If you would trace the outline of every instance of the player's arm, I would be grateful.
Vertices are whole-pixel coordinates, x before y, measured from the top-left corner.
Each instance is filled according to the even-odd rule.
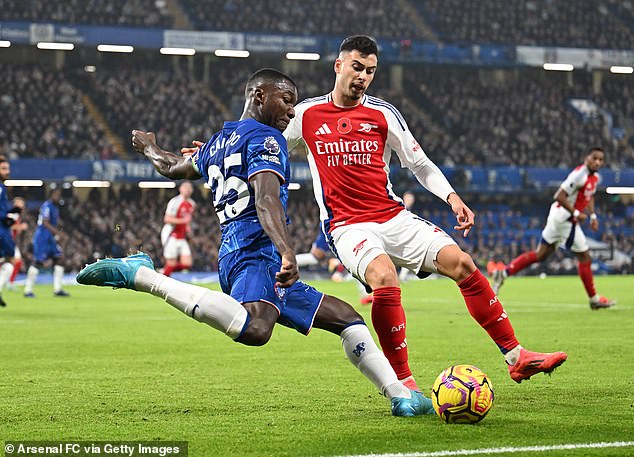
[[[259,220],[263,228],[282,256],[282,269],[275,275],[280,287],[289,287],[299,279],[299,274],[294,250],[287,229],[285,212],[280,199],[280,184],[279,177],[274,173],[264,171],[251,176],[250,182],[255,192],[255,204]]]
[[[161,149],[156,143],[156,139],[154,133],[150,132],[145,132],[137,130],[132,130],[132,144],[135,150],[146,157],[160,174],[171,179],[197,179],[201,177],[199,173],[194,167],[190,158]]]
[[[42,217],[42,225],[53,234],[53,236],[57,237],[61,231],[51,224],[49,218],[44,217],[43,219]]]
[[[570,213],[572,217],[580,222],[584,222],[587,218],[586,214],[574,208],[574,207],[568,200],[569,194],[561,186],[556,192],[554,196],[555,201],[561,206],[566,209]]]
[[[451,185],[443,173],[427,156],[409,130],[403,119],[398,120],[394,118],[388,118],[388,145],[397,153],[402,165],[410,169],[422,186],[442,200],[449,204],[457,220],[457,224],[453,229],[463,231],[463,237],[467,236],[475,222],[475,216],[473,212],[464,202]]]
[[[599,227],[598,218],[595,212],[595,203],[594,194],[590,199],[588,203],[587,208],[590,214],[589,219],[590,217],[590,226],[591,230],[596,232],[597,231]]]

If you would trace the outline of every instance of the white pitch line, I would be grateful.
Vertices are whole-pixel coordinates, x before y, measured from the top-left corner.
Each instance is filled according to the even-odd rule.
[[[486,448],[478,449],[446,450],[442,451],[426,452],[400,453],[378,454],[367,454],[340,456],[341,457],[442,457],[463,456],[525,452],[541,452],[561,450],[590,449],[605,448],[634,447],[634,441],[620,441],[618,442],[580,443],[576,444],[546,445],[537,446],[515,447]]]

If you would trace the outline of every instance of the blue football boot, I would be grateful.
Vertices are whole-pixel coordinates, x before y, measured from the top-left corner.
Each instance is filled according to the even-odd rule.
[[[86,285],[109,286],[116,288],[125,288],[135,290],[134,279],[139,268],[144,266],[154,270],[154,265],[150,257],[144,253],[141,252],[124,258],[108,258],[99,260],[91,264],[85,266],[79,273],[76,279],[78,283]]]
[[[435,414],[431,399],[425,397],[423,393],[415,390],[410,390],[411,394],[411,398],[397,397],[393,397],[391,400],[391,411],[393,416],[410,417],[424,415],[430,415]]]

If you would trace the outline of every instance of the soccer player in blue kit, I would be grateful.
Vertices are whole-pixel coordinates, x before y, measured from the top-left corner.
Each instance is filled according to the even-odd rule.
[[[222,228],[222,237],[219,252],[219,274],[222,293],[178,281],[155,271],[151,259],[142,252],[122,259],[103,259],[86,266],[76,278],[80,284],[121,287],[144,292],[160,297],[189,316],[221,331],[237,342],[258,347],[268,342],[276,322],[295,329],[302,334],[308,334],[313,326],[339,335],[348,358],[391,402],[392,415],[411,416],[434,413],[430,400],[421,393],[407,389],[397,378],[388,361],[374,342],[361,316],[348,304],[334,297],[326,295],[300,281],[295,254],[287,229],[288,219],[286,213],[290,172],[286,142],[281,133],[294,115],[294,106],[298,96],[295,84],[289,77],[274,69],[262,69],[253,74],[247,81],[245,93],[246,101],[244,111],[239,122],[225,122],[223,128],[189,157],[162,150],[157,144],[153,133],[134,130],[132,140],[134,148],[146,157],[162,175],[174,179],[205,179],[211,188],[211,197]]]
[[[60,230],[58,226],[59,220],[59,210],[58,205],[62,197],[61,188],[58,187],[51,189],[49,197],[40,207],[37,223],[37,227],[32,239],[34,263],[28,268],[25,282],[24,297],[35,297],[33,290],[40,270],[45,265],[48,260],[51,260],[53,265],[53,290],[55,296],[65,297],[70,295],[62,289],[64,269],[61,263],[63,257],[62,250],[58,243],[58,239],[60,235]]]
[[[15,243],[11,233],[11,225],[18,219],[19,215],[9,202],[7,189],[4,183],[10,176],[10,164],[6,156],[0,155],[0,257],[4,257],[4,262],[0,268],[0,292],[11,276],[14,266]],[[6,305],[0,294],[0,307],[5,307]]]

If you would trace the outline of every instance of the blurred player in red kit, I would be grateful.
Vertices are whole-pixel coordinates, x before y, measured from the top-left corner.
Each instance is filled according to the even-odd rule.
[[[192,265],[192,259],[191,250],[186,237],[191,230],[190,225],[195,207],[195,203],[191,198],[193,191],[193,184],[189,181],[183,181],[179,187],[179,194],[171,199],[168,203],[164,217],[164,226],[161,232],[161,239],[164,249],[165,264],[163,272],[166,276],[170,276],[172,272],[190,269]]]
[[[506,268],[497,270],[493,276],[493,288],[497,293],[507,277],[515,274],[536,262],[542,262],[555,252],[557,246],[562,246],[574,253],[578,260],[578,272],[588,296],[591,310],[613,307],[617,301],[600,296],[596,291],[591,266],[592,260],[589,253],[589,249],[586,238],[580,224],[587,220],[589,211],[590,227],[593,231],[598,231],[598,218],[595,212],[594,197],[600,178],[598,171],[604,164],[605,156],[604,149],[597,147],[592,147],[585,158],[584,163],[576,167],[561,184],[554,197],[542,236],[541,242],[537,250],[524,253],[510,262]]]

